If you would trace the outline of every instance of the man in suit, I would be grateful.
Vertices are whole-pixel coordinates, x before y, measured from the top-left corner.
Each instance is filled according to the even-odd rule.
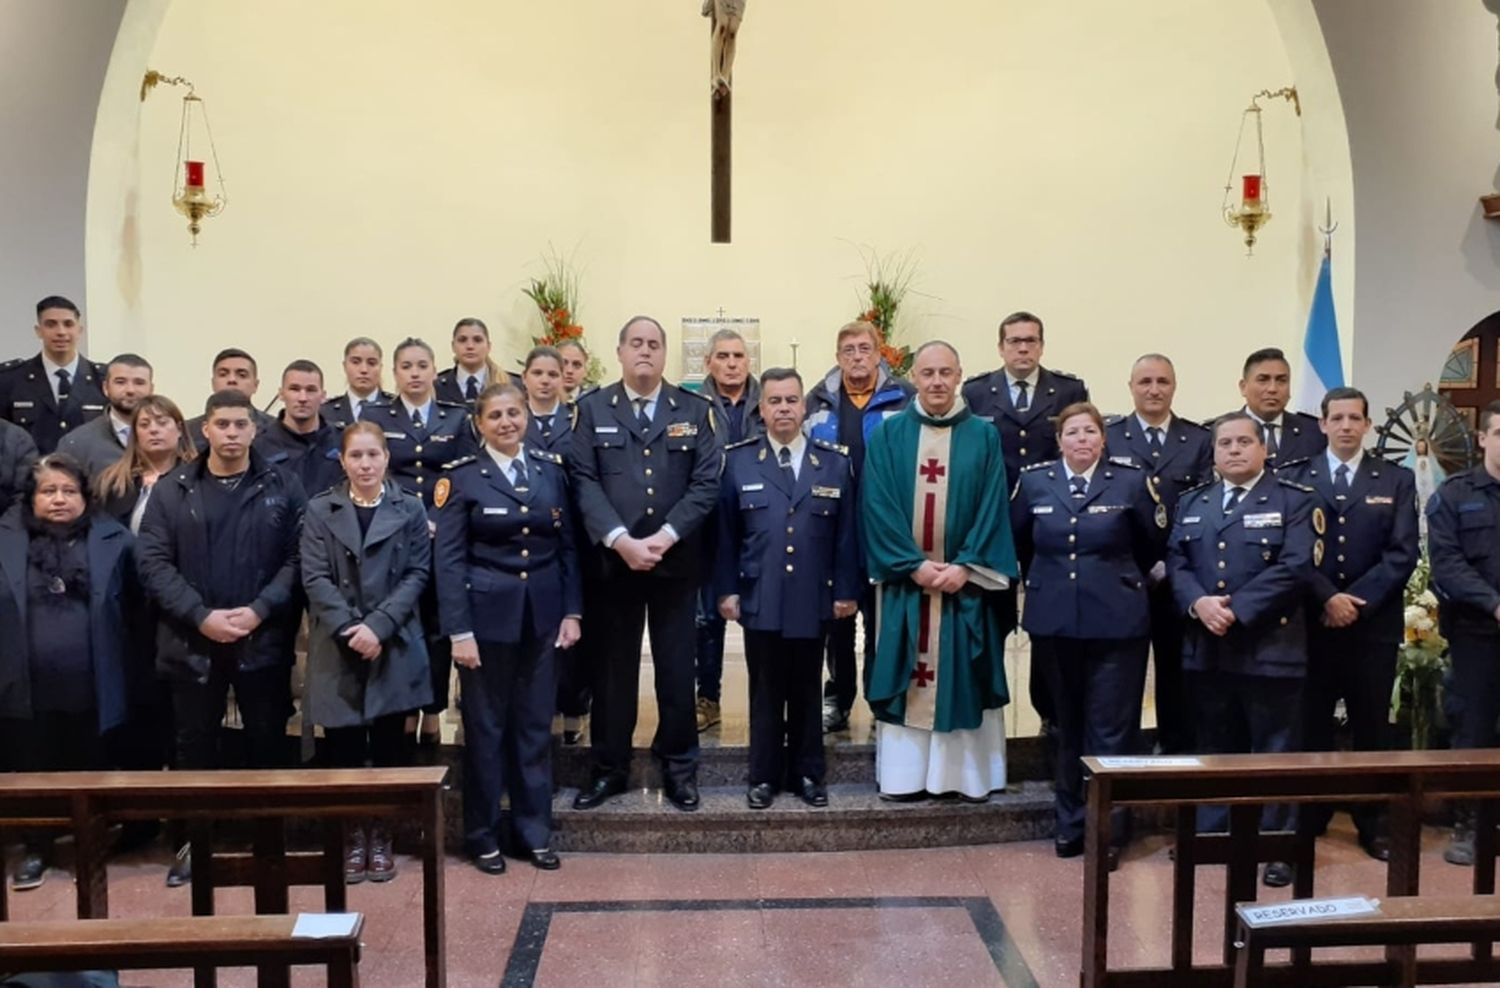
[[[696,776],[698,749],[694,705],[694,616],[701,576],[703,528],[717,500],[722,451],[712,428],[710,404],[705,398],[663,382],[667,334],[655,319],[637,315],[621,328],[617,350],[623,379],[581,399],[571,461],[580,513],[603,571],[609,598],[590,619],[602,642],[592,728],[593,782],[575,798],[575,809],[591,809],[626,789],[636,720],[642,632],[649,627],[659,719],[652,750],[662,764],[665,794],[680,810],[695,811],[700,803]]]
[[[1177,604],[1187,617],[1183,662],[1193,709],[1197,750],[1210,754],[1287,752],[1300,746],[1301,710],[1307,658],[1304,600],[1313,566],[1324,558],[1320,536],[1327,519],[1307,488],[1275,475],[1268,469],[1259,423],[1245,412],[1230,412],[1216,421],[1212,430],[1216,468],[1223,479],[1183,493],[1169,541],[1168,574]],[[1267,806],[1262,818],[1263,830],[1289,830],[1292,818],[1287,806]],[[1292,867],[1283,861],[1268,863],[1263,880],[1270,887],[1290,885]],[[1199,813],[1200,829],[1225,830],[1223,808],[1207,808]]]
[[[1289,364],[1282,350],[1273,347],[1256,350],[1246,358],[1238,388],[1244,400],[1242,411],[1250,415],[1260,429],[1266,450],[1266,466],[1274,471],[1279,464],[1314,457],[1326,448],[1327,440],[1319,426],[1319,420],[1313,416],[1287,410],[1291,389]]]
[[[259,386],[257,361],[247,352],[235,346],[218,351],[213,360],[211,374],[211,393],[227,390],[239,392],[252,400],[251,417],[257,433],[265,433],[275,421],[269,414],[254,406],[253,399]],[[206,454],[209,448],[208,440],[204,437],[203,426],[206,417],[201,415],[188,419],[185,424],[186,431],[201,453]]]
[[[91,478],[120,459],[130,436],[135,412],[141,400],[153,394],[153,369],[149,362],[132,352],[115,356],[107,365],[103,390],[109,406],[106,414],[96,417],[65,435],[57,449],[76,458]]]
[[[1277,474],[1312,488],[1326,520],[1326,552],[1312,570],[1308,613],[1309,645],[1303,745],[1306,750],[1334,750],[1334,707],[1343,698],[1355,751],[1383,751],[1394,747],[1388,716],[1399,646],[1404,638],[1404,589],[1420,555],[1414,477],[1407,468],[1382,460],[1363,447],[1371,426],[1366,396],[1356,388],[1332,388],[1322,400],[1320,425],[1329,445],[1325,452],[1308,460],[1285,463]],[[1378,804],[1355,804],[1351,810],[1363,850],[1380,861],[1390,858],[1384,816]],[[1310,805],[1301,812],[1317,814],[1315,829],[1324,829],[1332,808]]]
[[[1008,485],[1014,488],[1024,468],[1059,458],[1059,452],[1053,420],[1065,406],[1090,400],[1086,384],[1075,376],[1040,366],[1044,348],[1044,324],[1038,316],[1023,310],[1008,315],[1000,322],[998,347],[1002,368],[966,380],[961,396],[976,417],[992,422],[999,432]],[[1054,718],[1050,694],[1032,656],[1029,678],[1029,699],[1043,722],[1043,735],[1048,735]],[[993,596],[1004,629],[1016,627],[1017,591],[1015,584]],[[1019,559],[1024,575],[1031,561],[1025,554]]]
[[[0,365],[0,415],[29,432],[42,456],[55,451],[65,433],[104,413],[106,402],[102,389],[106,367],[81,357],[78,346],[84,327],[77,305],[62,296],[50,296],[37,303],[35,332],[42,345],[40,353],[28,359],[18,358]]]
[[[820,715],[821,650],[827,622],[855,614],[864,582],[858,565],[856,514],[852,470],[847,456],[834,444],[804,438],[801,429],[805,415],[802,380],[795,370],[775,367],[761,376],[759,409],[769,434],[742,440],[728,451],[717,513],[717,544],[714,591],[719,614],[743,625],[751,690],[749,806],[753,809],[769,808],[777,791],[786,787],[814,807],[827,805],[826,770]]]
[[[389,404],[395,401],[395,394],[381,390],[381,375],[383,363],[383,350],[377,342],[367,337],[355,337],[345,345],[342,365],[346,380],[346,391],[326,401],[322,406],[321,415],[328,424],[340,432],[350,424],[358,420],[365,405]]]
[[[1106,454],[1111,461],[1140,467],[1147,472],[1170,519],[1174,515],[1182,492],[1212,480],[1213,452],[1208,429],[1173,414],[1172,406],[1176,384],[1174,365],[1167,356],[1152,353],[1139,357],[1132,367],[1129,383],[1134,411],[1106,426]],[[1176,607],[1163,562],[1151,571],[1149,593],[1151,650],[1153,655],[1158,749],[1167,754],[1192,750],[1191,726],[1182,679],[1183,616]]]

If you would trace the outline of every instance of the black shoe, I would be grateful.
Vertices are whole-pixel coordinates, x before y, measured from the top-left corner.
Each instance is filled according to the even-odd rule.
[[[1268,862],[1265,867],[1262,879],[1264,886],[1272,888],[1283,888],[1292,884],[1294,873],[1294,867],[1286,862]]]
[[[34,889],[42,885],[45,879],[46,867],[43,857],[39,854],[27,851],[22,857],[18,863],[12,875],[11,886],[14,891],[24,891]]]
[[[668,800],[679,809],[688,812],[696,811],[700,805],[700,795],[696,781],[690,779],[673,784],[668,783],[665,788],[665,794]]]
[[[850,710],[842,709],[833,704],[825,704],[822,721],[824,733],[833,733],[849,729]]]
[[[923,801],[930,798],[930,794],[924,790],[908,793],[894,793],[878,792],[879,798],[884,801],[902,803]]]
[[[556,852],[550,849],[543,848],[531,850],[528,856],[531,863],[536,869],[551,871],[560,869],[560,859]]]
[[[828,797],[826,788],[823,784],[808,777],[803,777],[800,781],[798,793],[802,800],[810,806],[817,808],[827,807],[828,803]]]
[[[747,794],[747,804],[752,809],[767,809],[772,805],[775,793],[773,787],[767,783],[759,783],[749,787]]]
[[[184,844],[177,852],[166,876],[166,887],[171,888],[178,888],[190,884],[192,879],[191,844]]]
[[[573,803],[573,808],[577,810],[593,809],[601,805],[611,797],[625,792],[626,786],[624,780],[611,776],[604,776],[594,780],[588,788],[580,790]]]
[[[1054,846],[1056,856],[1060,858],[1073,858],[1083,854],[1085,842],[1083,836],[1071,839],[1055,839]]]
[[[506,864],[503,856],[498,850],[474,856],[472,860],[475,867],[480,871],[488,875],[500,875],[506,871]]]
[[[1363,835],[1359,839],[1359,844],[1368,856],[1379,861],[1390,861],[1390,849],[1388,837],[1378,835],[1367,839]]]

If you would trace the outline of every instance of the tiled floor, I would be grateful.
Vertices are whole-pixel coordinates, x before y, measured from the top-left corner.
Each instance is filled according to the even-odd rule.
[[[1081,859],[1059,861],[1046,841],[969,848],[776,855],[565,855],[562,870],[545,874],[516,863],[505,876],[487,877],[454,858],[447,867],[447,953],[451,986],[733,985],[1070,986],[1078,984],[1083,870]],[[422,983],[419,868],[407,858],[393,884],[352,888],[349,906],[367,914],[362,979],[366,988],[414,988]],[[1165,838],[1151,835],[1138,841],[1113,879],[1113,962],[1164,964],[1168,947],[1164,913],[1171,877]],[[111,866],[110,903],[116,916],[187,915],[188,890],[163,890],[164,851]],[[1319,847],[1318,894],[1381,894],[1384,870],[1359,851],[1345,817]],[[11,897],[16,919],[71,917],[74,891],[65,872],[54,870],[43,888]],[[1222,868],[1200,871],[1197,951],[1204,961],[1217,954]],[[1441,862],[1441,833],[1430,831],[1423,861],[1423,892],[1466,893],[1471,874]],[[187,986],[187,975],[145,972],[125,976],[126,986]],[[249,911],[249,891],[220,892],[220,911]],[[315,890],[295,891],[293,909],[319,909]],[[250,971],[223,972],[223,986],[253,985]],[[321,985],[322,977],[298,971],[294,985]],[[1268,899],[1286,898],[1288,891],[1263,891]]]

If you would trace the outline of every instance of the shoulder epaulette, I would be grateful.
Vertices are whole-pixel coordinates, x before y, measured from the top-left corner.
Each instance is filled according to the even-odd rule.
[[[563,459],[561,455],[554,452],[535,447],[528,447],[528,454],[542,460],[559,465],[563,464]]]
[[[700,391],[694,391],[678,386],[673,386],[681,393],[695,397],[711,405],[714,403],[714,399]]]
[[[1300,491],[1304,493],[1316,493],[1313,487],[1299,483],[1278,475],[1275,480],[1283,486]]]
[[[27,358],[23,357],[16,357],[0,363],[0,372],[8,371],[20,365],[25,362]]]
[[[1180,423],[1191,431],[1193,430],[1200,431],[1208,431],[1209,427],[1199,422],[1190,419],[1179,417],[1174,417],[1174,423]]]
[[[759,443],[761,437],[757,436],[743,439],[739,441],[725,445],[725,451],[741,448],[748,447]]]
[[[817,447],[847,456],[849,455],[848,446],[818,438],[814,438],[810,441]]]
[[[1143,469],[1134,462],[1130,457],[1122,456],[1111,456],[1108,462],[1113,466],[1136,470]]]
[[[453,380],[455,376],[455,372],[451,367],[438,373],[436,377],[436,381],[446,381]]]
[[[574,401],[576,403],[588,396],[596,393],[601,390],[601,386],[597,385],[588,385],[580,390]]]
[[[1207,489],[1220,482],[1217,478],[1184,490],[1179,497],[1179,501],[1185,500],[1190,496]]]
[[[1105,427],[1107,428],[1121,423],[1126,421],[1128,415],[1120,414],[1112,414],[1105,417]]]
[[[1047,367],[1046,370],[1050,372],[1053,376],[1075,381],[1083,380],[1077,375],[1052,367]]]
[[[1054,459],[1040,462],[1023,467],[1021,473],[1027,473],[1051,467],[1055,465],[1058,461]]]
[[[1276,464],[1276,470],[1281,470],[1293,467],[1300,467],[1305,465],[1310,462],[1313,458],[1312,456],[1306,456]]]
[[[467,402],[455,402],[435,397],[434,395],[433,403],[437,406],[461,410],[467,410]]]
[[[441,469],[445,471],[452,470],[470,463],[476,462],[478,458],[476,455],[470,454],[448,462],[442,465]]]
[[[968,384],[982,381],[990,377],[995,371],[986,371],[968,378],[964,380],[963,384]]]
[[[1472,471],[1464,470],[1450,475],[1444,479],[1439,488],[1447,487],[1461,480],[1468,480]]]
[[[1294,417],[1311,421],[1315,423],[1318,421],[1318,417],[1306,413],[1293,411],[1286,413]]]

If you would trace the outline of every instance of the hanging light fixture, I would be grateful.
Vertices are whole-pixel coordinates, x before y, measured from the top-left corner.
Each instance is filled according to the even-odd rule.
[[[1286,87],[1275,91],[1263,90],[1253,96],[1249,107],[1243,111],[1236,145],[1224,191],[1222,214],[1229,225],[1243,231],[1248,256],[1252,256],[1258,230],[1271,219],[1270,186],[1267,178],[1260,99],[1283,98],[1291,102],[1296,113],[1300,118],[1300,100],[1295,87]],[[1242,161],[1241,155],[1247,130],[1253,127],[1254,161]],[[1240,177],[1240,200],[1237,206],[1231,204],[1236,175]]]
[[[226,207],[228,200],[205,103],[196,93],[192,83],[183,77],[167,77],[154,70],[149,70],[142,81],[141,92],[142,101],[159,84],[185,87],[187,91],[183,98],[174,173],[172,203],[175,209],[187,218],[193,246],[196,247],[203,219],[216,216]],[[213,164],[213,191],[210,190],[203,151],[206,143],[207,157]]]

